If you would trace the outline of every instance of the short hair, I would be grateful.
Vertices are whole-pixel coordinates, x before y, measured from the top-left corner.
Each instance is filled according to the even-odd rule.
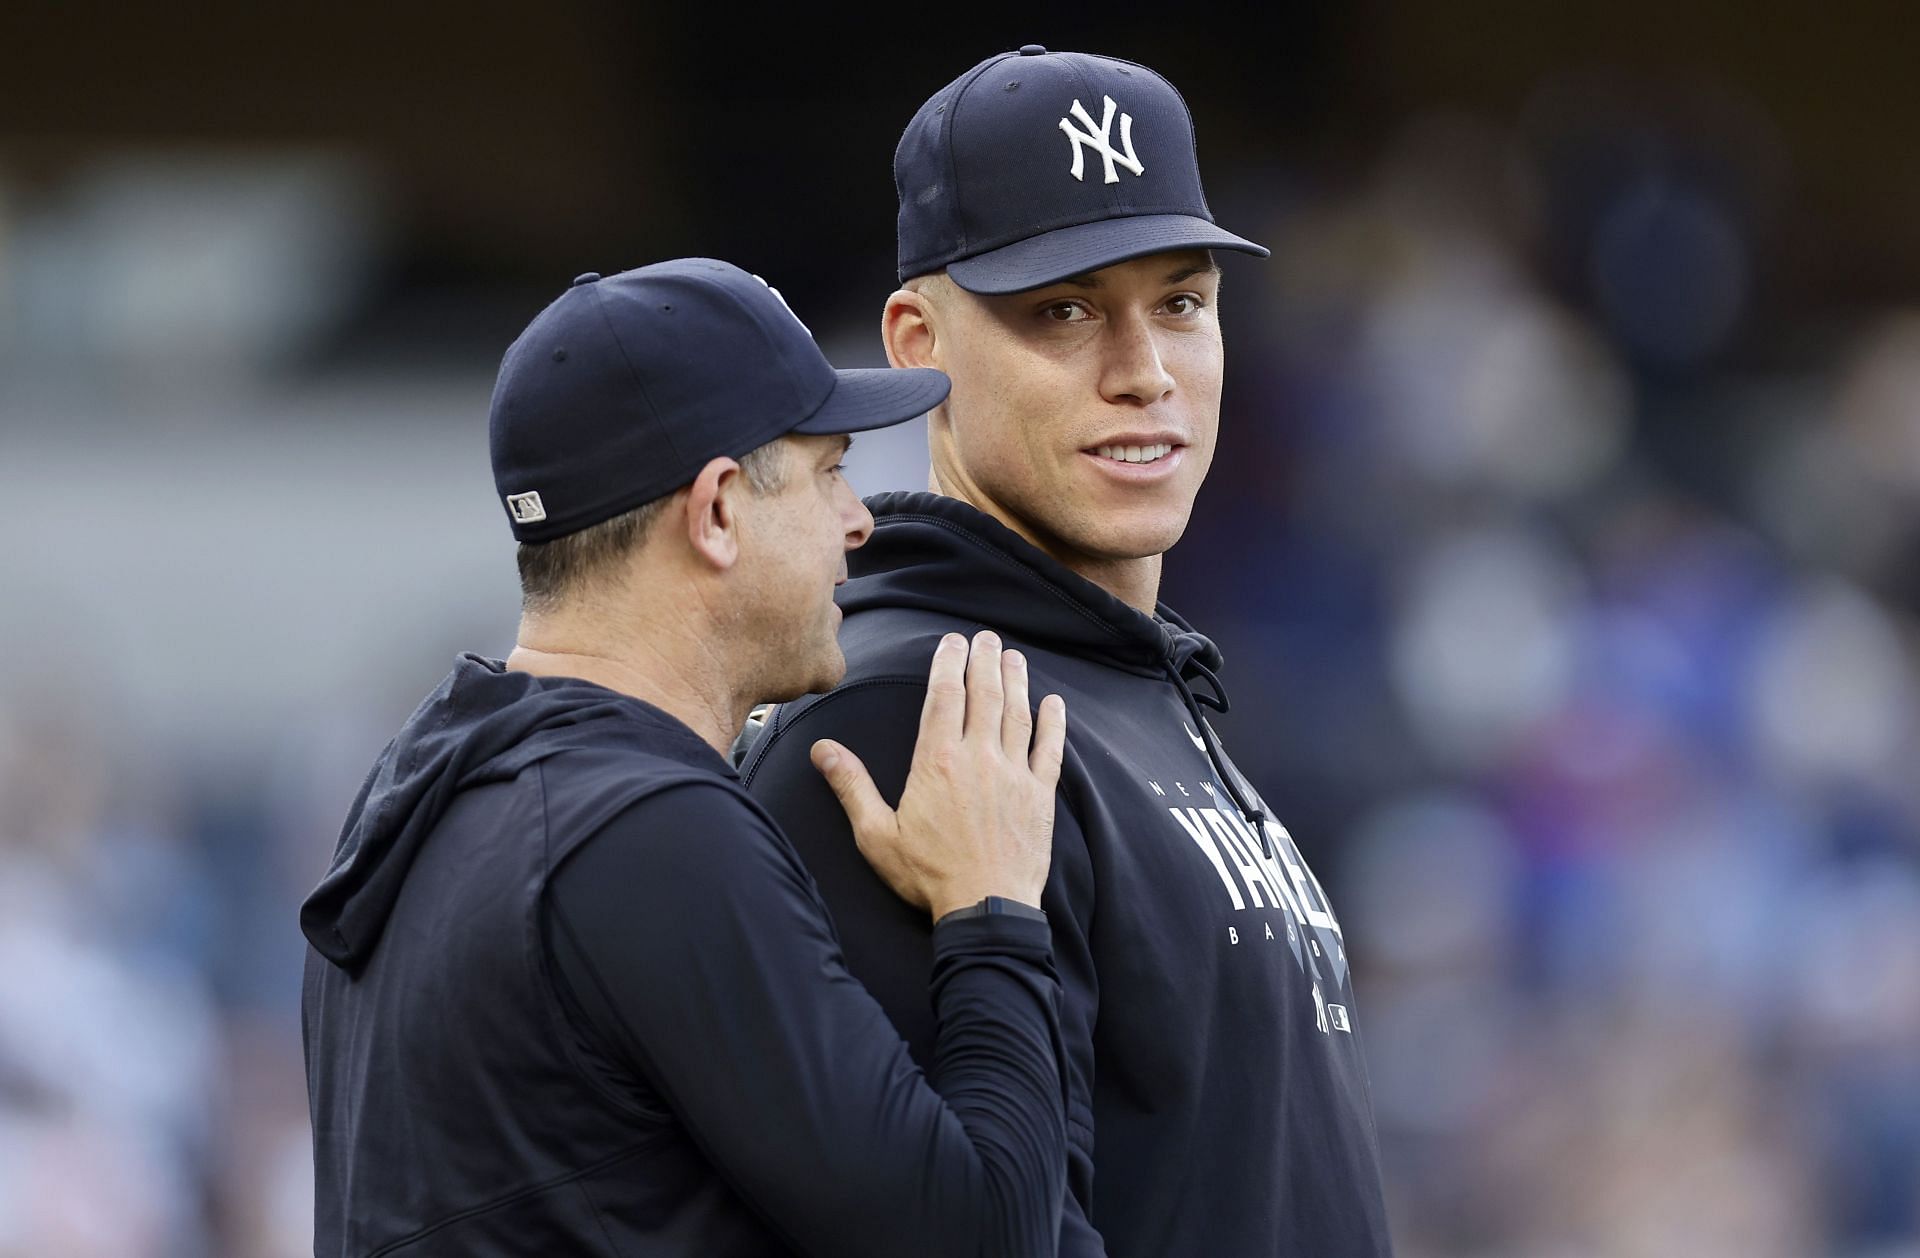
[[[540,612],[554,609],[602,579],[625,560],[635,547],[643,543],[675,494],[670,493],[614,517],[562,537],[543,542],[520,543],[516,556],[524,612]],[[787,467],[784,436],[749,451],[738,459],[743,478],[755,496],[777,492],[785,484]]]
[[[910,277],[901,283],[901,288],[926,295],[949,288],[957,287],[948,275],[944,268]]]

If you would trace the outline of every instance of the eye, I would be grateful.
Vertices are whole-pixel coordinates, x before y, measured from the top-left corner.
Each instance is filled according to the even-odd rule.
[[[837,475],[843,475],[846,469],[846,463],[837,463],[828,469],[830,474]]]
[[[1171,297],[1163,304],[1169,313],[1176,315],[1189,315],[1198,312],[1205,304],[1198,294],[1190,293],[1181,293]]]
[[[1042,317],[1048,321],[1063,324],[1068,324],[1082,322],[1091,317],[1091,313],[1084,304],[1078,301],[1068,300],[1052,303],[1043,308]]]

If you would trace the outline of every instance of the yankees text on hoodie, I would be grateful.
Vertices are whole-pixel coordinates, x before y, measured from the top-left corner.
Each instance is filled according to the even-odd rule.
[[[923,989],[931,944],[925,923],[891,896],[858,856],[842,811],[807,761],[811,742],[831,736],[860,755],[889,799],[897,798],[909,768],[929,658],[943,633],[991,628],[1028,655],[1032,698],[1058,692],[1067,700],[1068,734],[1046,903],[1063,990],[1069,1074],[1069,1194],[1060,1252],[1151,1258],[1191,1256],[1359,1258],[1389,1253],[1374,1123],[1347,958],[1339,922],[1288,833],[1229,759],[1201,709],[1225,707],[1217,648],[1164,605],[1150,617],[1076,575],[970,505],[927,493],[893,493],[868,500],[877,524],[870,542],[850,555],[851,580],[840,591],[848,676],[832,693],[780,706],[748,755],[743,779],[796,845],[833,911],[849,968],[877,997],[921,1061],[934,1050],[936,1023]]]

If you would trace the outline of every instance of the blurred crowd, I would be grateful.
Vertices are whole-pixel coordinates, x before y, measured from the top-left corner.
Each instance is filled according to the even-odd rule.
[[[1229,262],[1222,300],[1230,362],[1221,451],[1190,532],[1170,558],[1165,598],[1226,649],[1223,736],[1329,884],[1352,951],[1399,1249],[1410,1258],[1896,1258],[1920,1254],[1920,310],[1797,311],[1768,296],[1769,250],[1789,172],[1766,127],[1732,101],[1707,101],[1684,126],[1646,121],[1630,97],[1589,84],[1549,90],[1512,126],[1434,113],[1349,172],[1254,171],[1212,190],[1221,220],[1275,246],[1270,263]],[[0,1256],[296,1255],[310,1249],[310,1169],[299,1048],[297,903],[326,861],[340,813],[391,724],[446,666],[444,656],[367,681],[342,668],[304,719],[217,756],[133,735],[89,680],[10,659],[0,685]]]
[[[1230,272],[1223,305],[1240,376],[1206,512],[1170,562],[1170,595],[1228,648],[1229,739],[1333,887],[1350,938],[1400,1245],[1408,1255],[1908,1255],[1920,1253],[1920,691],[1920,313],[1872,310],[1838,330],[1783,318],[1763,330],[1753,294],[1766,269],[1766,138],[1709,126],[1692,136],[1640,126],[1628,101],[1575,94],[1543,101],[1517,132],[1430,116],[1340,194],[1292,193],[1274,218],[1275,258],[1262,273]]]

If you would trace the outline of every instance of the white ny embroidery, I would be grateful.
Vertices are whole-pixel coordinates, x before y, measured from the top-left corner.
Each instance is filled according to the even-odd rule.
[[[1069,112],[1086,130],[1077,130],[1067,117],[1059,120],[1059,126],[1071,141],[1073,149],[1072,177],[1079,181],[1084,178],[1083,146],[1094,148],[1104,160],[1104,183],[1111,184],[1119,181],[1116,164],[1123,166],[1137,176],[1144,175],[1144,169],[1135,152],[1131,137],[1131,115],[1121,113],[1121,144],[1124,154],[1115,150],[1110,139],[1113,120],[1118,107],[1111,96],[1104,96],[1104,113],[1097,130],[1091,117],[1076,98]]]

